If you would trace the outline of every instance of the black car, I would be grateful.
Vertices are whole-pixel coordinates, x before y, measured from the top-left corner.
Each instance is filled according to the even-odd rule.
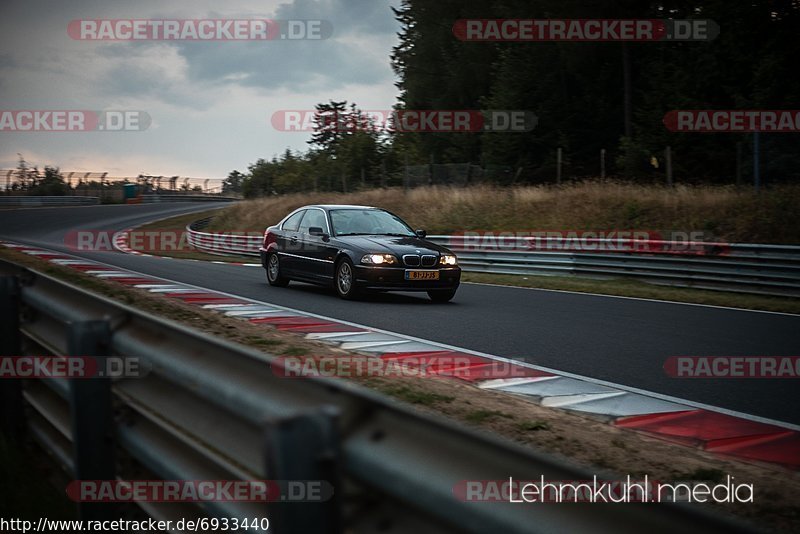
[[[426,240],[424,230],[415,231],[400,218],[389,212],[375,207],[344,205],[309,205],[293,211],[278,224],[267,229],[260,252],[262,264],[266,271],[269,284],[273,286],[286,286],[291,279],[334,287],[340,297],[347,299],[353,298],[362,290],[426,291],[432,300],[445,303],[453,298],[459,285],[461,272],[455,255],[446,248]]]

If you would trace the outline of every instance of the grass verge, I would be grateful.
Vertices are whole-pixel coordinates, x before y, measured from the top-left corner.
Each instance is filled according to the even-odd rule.
[[[429,234],[446,234],[470,231],[641,230],[659,233],[666,237],[672,232],[703,232],[707,239],[734,242],[800,244],[800,218],[795,216],[800,209],[800,185],[776,186],[757,194],[751,190],[725,186],[678,186],[673,188],[598,180],[555,186],[506,187],[474,186],[463,188],[441,187],[424,187],[405,192],[401,189],[376,189],[348,193],[302,193],[263,198],[240,202],[221,210],[209,228],[216,230],[262,229],[275,223],[296,207],[314,203],[337,203],[379,206],[396,213],[416,228],[425,228]]]

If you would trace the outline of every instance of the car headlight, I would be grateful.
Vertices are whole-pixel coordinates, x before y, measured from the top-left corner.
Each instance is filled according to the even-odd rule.
[[[453,266],[457,265],[457,259],[455,255],[441,255],[439,261],[440,265]]]
[[[389,254],[368,254],[363,256],[361,260],[362,263],[373,265],[391,265],[397,263],[397,259],[393,255]]]

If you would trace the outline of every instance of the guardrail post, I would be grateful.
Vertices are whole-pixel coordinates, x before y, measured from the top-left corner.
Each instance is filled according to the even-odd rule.
[[[760,174],[761,167],[760,164],[760,140],[759,131],[755,131],[753,134],[753,163],[754,185],[754,189],[757,194],[760,190],[761,181]]]
[[[20,286],[16,276],[1,276],[0,281],[0,356],[19,356],[21,352],[19,325]],[[8,438],[17,439],[21,436],[24,425],[22,386],[21,379],[0,379],[0,401],[2,405],[2,431]]]
[[[291,502],[292,496],[282,495],[277,503],[269,505],[270,523],[278,534],[315,532],[332,534],[342,532],[340,501],[338,494],[341,490],[340,478],[338,421],[339,411],[334,406],[324,406],[318,410],[268,421],[266,436],[266,472],[269,479],[281,482],[282,487],[290,483],[319,482],[332,493],[322,502],[313,502],[313,496],[306,495],[306,502]]]
[[[112,434],[112,405],[111,382],[110,377],[97,376],[89,378],[70,378],[70,401],[72,425],[73,453],[76,480],[115,480],[115,470]],[[68,355],[73,356],[86,356],[98,358],[96,368],[99,373],[105,370],[105,358],[108,354],[110,337],[110,327],[107,321],[91,320],[72,323],[69,327],[68,338]],[[98,520],[112,518],[113,506],[107,503],[78,503],[78,517],[83,520]]]

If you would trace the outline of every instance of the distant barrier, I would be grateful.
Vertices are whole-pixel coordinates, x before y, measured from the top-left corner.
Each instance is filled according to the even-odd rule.
[[[0,196],[0,207],[7,206],[33,207],[52,206],[94,205],[101,203],[99,197],[75,196]]]
[[[227,197],[212,195],[194,195],[172,194],[145,194],[141,196],[141,203],[177,202],[201,202],[205,201],[212,202],[231,202],[241,200],[241,199],[233,197]]]

